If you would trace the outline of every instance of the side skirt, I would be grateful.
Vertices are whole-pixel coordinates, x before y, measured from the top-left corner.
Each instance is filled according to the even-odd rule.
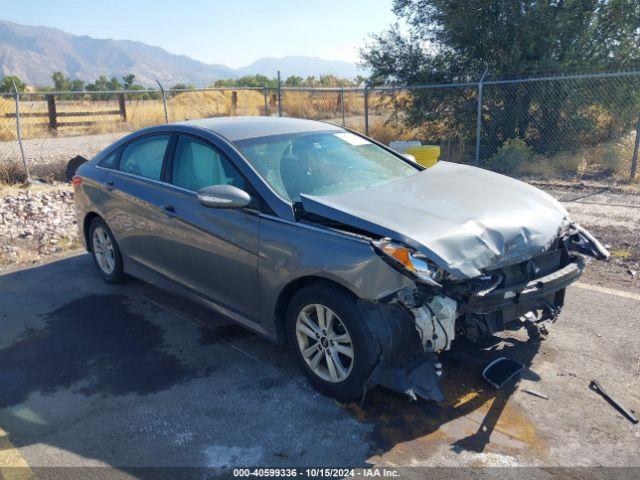
[[[123,256],[123,268],[126,273],[132,276],[163,290],[198,304],[223,316],[237,323],[251,331],[265,337],[271,341],[277,343],[277,338],[275,332],[267,329],[262,325],[216,302],[212,299],[201,295],[197,292],[182,285],[151,269],[128,257]]]

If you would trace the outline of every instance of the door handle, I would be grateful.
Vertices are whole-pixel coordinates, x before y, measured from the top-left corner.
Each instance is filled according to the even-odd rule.
[[[115,188],[113,180],[109,180],[103,183],[104,187],[108,189],[108,190],[112,190]]]
[[[161,208],[166,212],[171,213],[175,213],[175,208],[171,205],[166,205]]]

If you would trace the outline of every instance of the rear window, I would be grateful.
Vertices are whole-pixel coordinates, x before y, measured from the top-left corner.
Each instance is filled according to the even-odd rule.
[[[171,135],[153,135],[133,142],[124,147],[120,159],[119,170],[125,172],[154,180],[160,180],[165,152]]]
[[[117,168],[117,151],[112,153],[99,162],[99,166],[106,168],[113,169]]]

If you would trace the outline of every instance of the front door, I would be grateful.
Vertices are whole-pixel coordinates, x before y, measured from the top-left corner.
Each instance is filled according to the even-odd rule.
[[[258,317],[258,271],[259,217],[254,210],[246,209],[218,209],[205,207],[198,201],[196,191],[207,186],[222,184],[229,184],[250,192],[251,188],[245,179],[224,155],[207,141],[188,135],[179,135],[172,162],[170,162],[167,181],[172,185],[166,187],[166,196],[172,222],[166,245],[164,270],[177,282],[232,312],[255,321]]]

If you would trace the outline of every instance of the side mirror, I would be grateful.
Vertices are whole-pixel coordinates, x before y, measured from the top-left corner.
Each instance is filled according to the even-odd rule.
[[[211,208],[242,208],[248,206],[251,201],[251,196],[246,192],[238,188],[231,185],[214,185],[200,189],[197,193],[198,199],[203,206]]]
[[[405,153],[400,154],[406,159],[411,161],[415,163],[417,163],[417,161],[414,155],[409,154]]]

